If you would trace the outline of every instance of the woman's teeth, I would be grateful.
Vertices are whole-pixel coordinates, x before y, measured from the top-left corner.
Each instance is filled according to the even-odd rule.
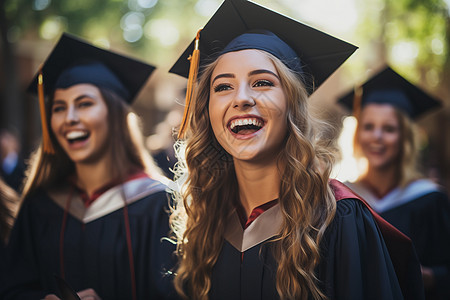
[[[66,134],[66,139],[68,139],[70,141],[78,140],[79,139],[83,139],[88,137],[88,133],[84,131],[72,131]]]
[[[236,119],[232,120],[230,124],[230,128],[234,133],[238,133],[240,131],[245,129],[252,130],[253,132],[257,131],[263,127],[263,122],[260,120],[256,118],[247,118],[243,119]]]

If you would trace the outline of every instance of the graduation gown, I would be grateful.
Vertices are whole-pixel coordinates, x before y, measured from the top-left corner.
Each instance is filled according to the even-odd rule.
[[[408,259],[397,265],[398,271],[391,260],[390,251],[405,250],[402,246],[396,250],[394,246],[398,237],[396,230],[390,231],[390,225],[386,223],[381,225],[386,233],[393,249],[387,247],[383,237],[383,233],[371,212],[363,202],[342,187],[342,183],[330,181],[338,200],[336,215],[332,223],[328,228],[321,243],[321,260],[316,270],[321,288],[330,299],[423,299],[423,291],[419,266],[413,252],[406,251],[402,254]],[[212,273],[212,284],[210,292],[210,299],[243,299],[247,300],[258,299],[264,300],[279,299],[276,289],[276,277],[277,263],[272,251],[276,242],[269,241],[278,234],[282,219],[280,208],[278,204],[263,213],[244,230],[236,213],[230,216],[227,225],[223,247]],[[413,273],[407,280],[416,280],[409,286],[400,282],[396,272],[409,272]],[[411,245],[406,238],[407,247],[412,250]],[[408,294],[407,298],[402,294]]]
[[[421,264],[432,269],[434,274],[436,290],[432,291],[426,291],[426,299],[450,299],[450,204],[447,197],[436,184],[426,179],[421,179],[413,182],[404,188],[397,188],[382,198],[378,198],[360,183],[347,183],[353,190],[360,195],[386,220],[405,234],[410,237],[414,245]]]
[[[86,209],[78,194],[74,191],[64,226],[64,210],[68,200],[68,187],[39,192],[32,197],[26,199],[21,208],[7,248],[7,268],[1,270],[3,281],[0,285],[0,299],[41,299],[46,295],[52,293],[59,294],[54,276],[56,274],[64,278],[75,291],[93,288],[102,299],[132,299],[132,286],[124,213],[124,203],[122,195],[126,195],[136,280],[137,299],[166,299],[177,298],[173,288],[170,272],[173,267],[175,245],[163,239],[169,235],[168,212],[169,199],[164,185],[147,177],[132,180],[107,190]]]

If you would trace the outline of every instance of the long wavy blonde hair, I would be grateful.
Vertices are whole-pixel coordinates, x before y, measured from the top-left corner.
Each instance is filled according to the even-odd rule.
[[[325,293],[320,290],[315,268],[320,260],[320,242],[327,227],[334,217],[336,206],[334,196],[328,184],[329,176],[334,154],[330,151],[331,141],[322,138],[320,134],[327,132],[319,129],[319,124],[309,113],[307,101],[307,93],[300,77],[284,65],[280,60],[261,50],[272,61],[279,75],[288,103],[288,132],[283,149],[277,159],[284,162],[284,170],[280,184],[279,201],[283,217],[283,223],[281,231],[276,239],[274,256],[278,262],[276,281],[276,288],[281,299],[307,299],[311,296],[315,299],[326,299]],[[211,274],[223,244],[227,216],[234,210],[233,199],[238,199],[238,185],[232,159],[217,142],[211,128],[208,110],[210,79],[216,63],[212,63],[203,70],[199,80],[197,97],[193,104],[187,141],[179,143],[179,163],[177,171],[179,177],[187,175],[186,184],[180,193],[175,195],[175,207],[170,221],[178,243],[177,252],[180,258],[175,284],[178,293],[187,299],[207,299],[211,286]]]
[[[396,108],[393,106],[399,124],[400,138],[399,157],[395,160],[397,174],[398,174],[398,184],[400,187],[404,187],[413,181],[424,177],[422,173],[419,171],[418,160],[419,151],[418,150],[418,136],[417,127],[408,115],[401,110]],[[361,122],[358,121],[354,137],[354,157],[359,158],[365,157],[364,156],[358,137],[361,129]],[[365,174],[360,175],[364,176]]]
[[[145,148],[138,116],[133,113],[129,105],[115,93],[105,88],[99,88],[102,97],[106,104],[108,111],[108,126],[110,134],[108,140],[108,147],[112,150],[111,168],[110,173],[116,178],[125,179],[129,170],[141,170],[147,172],[152,178],[162,178],[161,171],[155,164],[153,159]],[[41,144],[31,156],[28,165],[22,198],[23,199],[41,187],[46,188],[56,185],[67,179],[67,177],[75,172],[75,167],[73,163],[58,143],[52,131],[50,129],[50,137],[55,148],[55,154],[48,154],[43,151]],[[51,104],[54,99],[50,99],[50,103],[46,107],[48,116],[51,116]],[[50,128],[50,117],[48,120],[48,128]]]

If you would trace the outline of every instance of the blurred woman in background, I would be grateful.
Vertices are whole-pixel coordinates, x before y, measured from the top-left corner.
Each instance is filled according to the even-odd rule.
[[[346,184],[362,197],[386,220],[412,239],[422,266],[422,273],[427,299],[450,299],[450,205],[447,196],[437,184],[425,178],[418,169],[418,150],[415,131],[415,121],[426,112],[440,104],[387,66],[358,89],[342,98],[340,102],[353,109],[358,122],[354,140],[355,156],[367,159],[367,171],[360,176],[356,182]]]

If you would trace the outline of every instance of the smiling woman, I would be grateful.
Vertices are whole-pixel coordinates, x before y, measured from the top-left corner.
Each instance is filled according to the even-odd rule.
[[[355,51],[356,47],[248,1],[242,0],[226,0],[175,64],[170,71],[189,77],[185,116],[181,129],[180,154],[179,175],[188,180],[177,196],[171,223],[177,239],[180,262],[175,280],[178,293],[186,299],[373,299],[421,299],[423,295],[419,265],[412,249],[411,241],[375,214],[354,194],[342,184],[329,178],[333,158],[331,144],[324,139],[327,124],[321,124],[310,115],[307,101],[309,95]],[[198,59],[199,75],[197,83],[195,77]],[[192,52],[190,67],[187,59]]]
[[[64,279],[80,296],[96,299],[168,299],[175,296],[168,272],[172,267],[171,253],[175,250],[173,245],[163,239],[169,234],[168,219],[168,197],[165,185],[158,181],[164,179],[143,146],[141,135],[130,108],[130,104],[153,71],[154,67],[94,46],[68,35],[63,35],[30,88],[32,92],[38,90],[42,110],[43,134],[42,144],[32,157],[25,184],[22,206],[7,247],[7,267],[1,269],[0,298],[55,299],[55,293],[63,298],[64,294],[55,278],[55,274]],[[48,102],[44,103],[44,94],[48,96]]]
[[[423,296],[419,266],[409,239],[368,209],[362,200],[342,184],[329,178],[333,158],[331,145],[324,137],[327,126],[314,119],[308,110],[308,96],[355,51],[356,47],[248,1],[242,0],[226,0],[175,64],[171,71],[189,77],[185,116],[181,129],[179,176],[188,180],[175,198],[175,210],[170,220],[177,239],[180,262],[175,280],[178,293],[186,299],[419,299]],[[195,76],[197,67],[200,75],[197,82]]]

